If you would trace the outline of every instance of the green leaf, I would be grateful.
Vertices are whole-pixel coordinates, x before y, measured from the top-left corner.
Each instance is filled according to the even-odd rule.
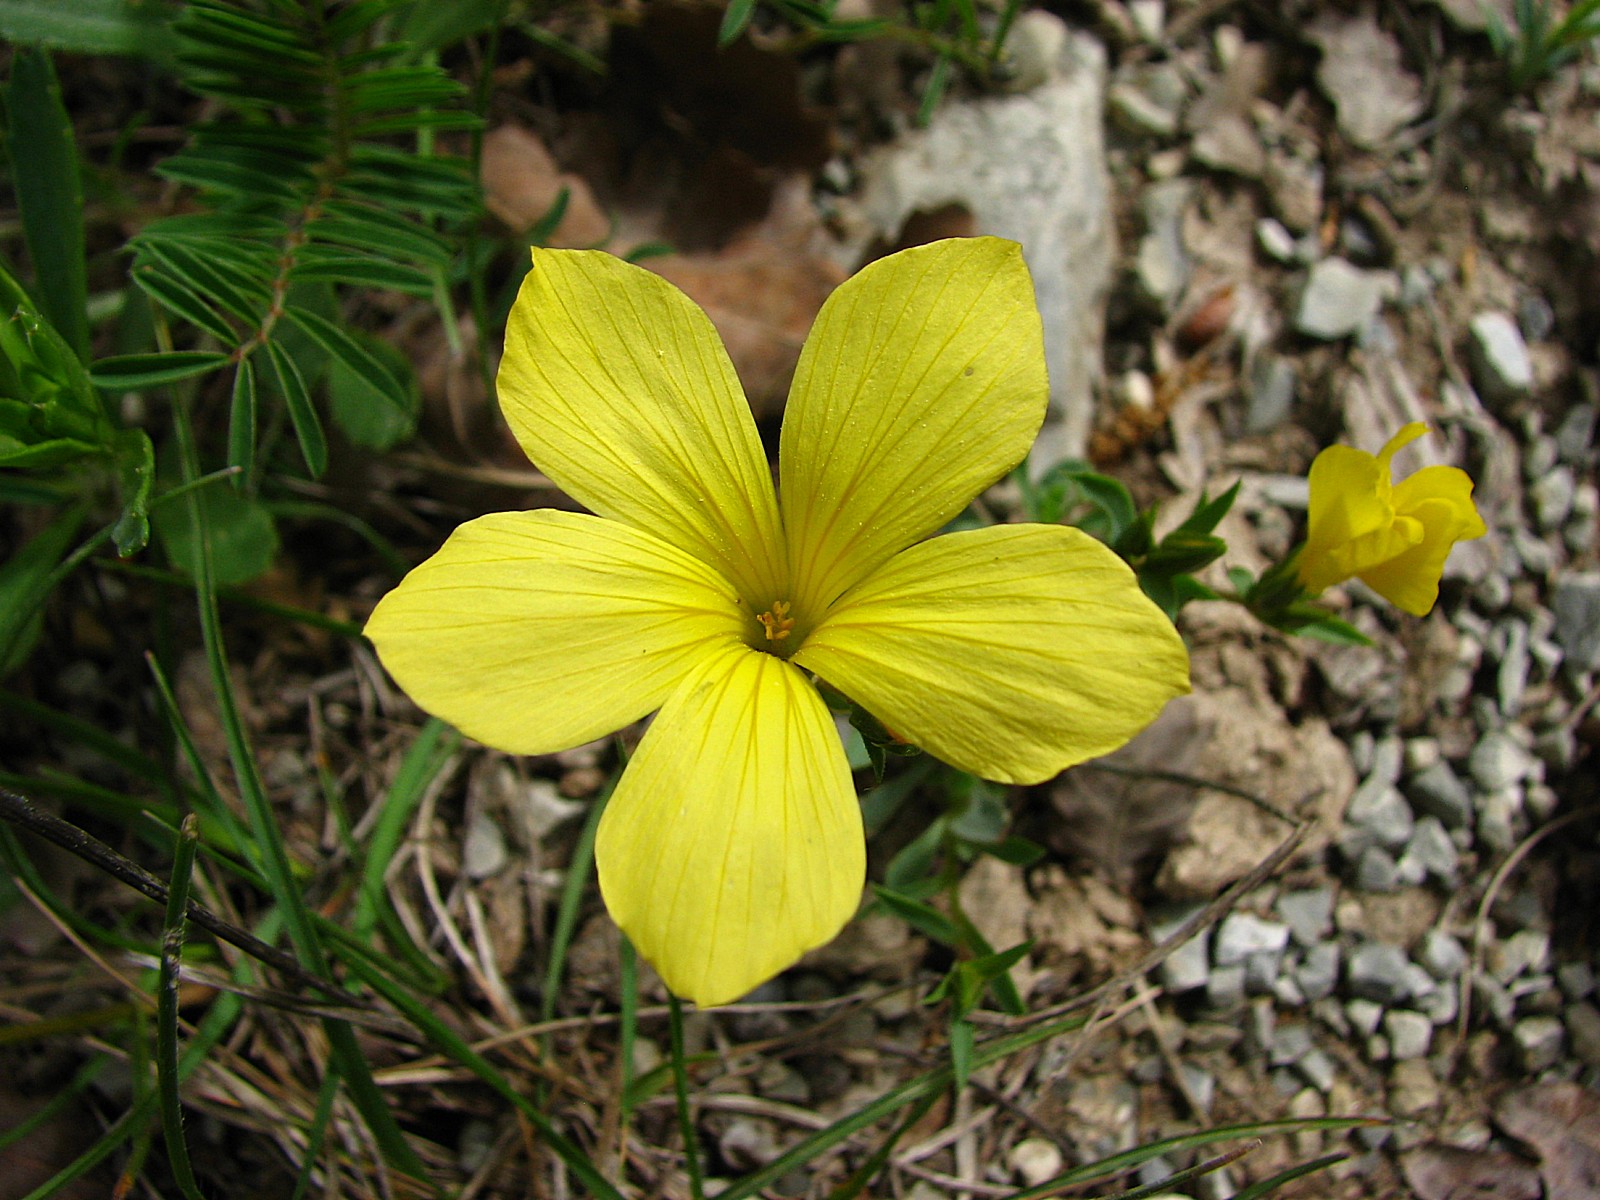
[[[82,183],[73,131],[49,54],[43,50],[19,48],[13,56],[11,77],[5,97],[8,126],[7,144],[24,236],[33,265],[41,309],[81,360],[88,356],[87,298]]]
[[[280,543],[271,515],[260,503],[231,489],[212,486],[200,490],[194,499],[204,508],[204,521],[209,533],[212,574],[218,586],[245,583],[263,574],[272,565]],[[173,567],[195,578],[199,567],[195,528],[187,503],[158,505],[153,514],[154,528]]]
[[[1158,546],[1148,553],[1141,571],[1161,575],[1172,575],[1196,571],[1221,558],[1226,552],[1226,543],[1214,535],[1189,531],[1180,527],[1167,535]]]
[[[400,22],[398,36],[417,50],[427,52],[454,45],[497,24],[505,16],[506,0],[453,0],[449,4],[421,3],[411,5]]]
[[[135,284],[149,296],[168,311],[228,345],[234,344],[237,339],[235,331],[198,293],[151,263],[144,263],[135,267],[131,275]]]
[[[275,340],[268,340],[266,349],[273,364],[280,390],[284,398],[306,466],[313,478],[319,478],[326,470],[328,453],[325,433],[299,367],[287,350]]]
[[[1230,511],[1240,489],[1240,483],[1236,482],[1232,487],[1214,499],[1208,500],[1204,492],[1196,503],[1195,508],[1178,528],[1187,532],[1205,534],[1212,533],[1219,522]]]
[[[1027,838],[1016,835],[1011,835],[996,843],[988,844],[978,843],[978,847],[983,853],[1012,865],[1025,867],[1033,865],[1042,859],[1047,852],[1045,847]]]
[[[0,676],[7,675],[24,662],[38,640],[42,627],[42,613],[52,575],[65,557],[83,520],[83,511],[75,507],[33,537],[0,565]]]
[[[886,887],[873,884],[872,890],[879,901],[888,909],[920,932],[941,944],[953,947],[960,943],[957,929],[947,916],[927,904]]]
[[[972,1023],[963,1017],[957,1017],[951,1021],[949,1029],[949,1046],[954,1087],[958,1091],[964,1089],[970,1075],[975,1036],[975,1029]]]
[[[372,450],[386,450],[413,435],[422,405],[415,382],[401,377],[407,366],[400,353],[386,342],[366,338],[366,334],[355,334],[366,346],[357,345],[375,366],[362,371],[350,360],[324,344],[334,359],[328,365],[328,407],[344,433],[356,444]]]
[[[171,52],[167,5],[149,0],[0,0],[0,39],[26,46],[39,46],[85,54],[139,54],[163,59]]]
[[[113,391],[135,391],[179,381],[215,371],[227,365],[230,360],[229,354],[207,351],[178,351],[166,353],[130,355],[101,359],[90,366],[90,378],[96,386]]]
[[[1109,523],[1106,540],[1113,545],[1136,523],[1139,515],[1130,492],[1119,480],[1091,471],[1082,471],[1071,475],[1071,481],[1081,491],[1085,498],[1102,512]]]
[[[730,0],[723,16],[717,39],[719,47],[727,46],[742,34],[752,18],[755,7],[755,0]]]
[[[227,464],[240,469],[233,481],[236,490],[250,492],[255,463],[258,417],[258,400],[254,365],[248,357],[240,361],[235,377],[230,406]]]
[[[114,446],[123,506],[123,510],[112,530],[112,536],[119,554],[126,557],[143,549],[148,542],[150,532],[148,515],[155,470],[153,445],[148,435],[140,428],[120,431],[116,436]]]

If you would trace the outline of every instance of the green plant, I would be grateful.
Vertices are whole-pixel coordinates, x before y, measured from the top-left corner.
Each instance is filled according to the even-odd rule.
[[[1577,0],[1557,19],[1554,0],[1514,0],[1514,25],[1509,27],[1499,13],[1489,6],[1484,6],[1485,28],[1495,52],[1505,61],[1510,86],[1517,91],[1524,91],[1582,53],[1584,47],[1600,37],[1600,0]]]

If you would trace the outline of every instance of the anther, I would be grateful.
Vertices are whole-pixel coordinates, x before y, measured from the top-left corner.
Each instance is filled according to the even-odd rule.
[[[787,615],[791,607],[790,602],[779,600],[773,603],[769,611],[759,614],[756,619],[763,627],[767,641],[774,642],[783,641],[789,637],[795,623],[794,619]]]

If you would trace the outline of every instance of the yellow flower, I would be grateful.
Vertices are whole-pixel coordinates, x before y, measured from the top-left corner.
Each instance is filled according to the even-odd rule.
[[[836,724],[811,679],[820,676],[909,740],[961,769],[996,780],[1032,784],[1124,742],[1188,684],[1183,644],[1119,558],[1073,528],[1008,524],[924,540],[1024,456],[1044,416],[1047,390],[1039,316],[1017,246],[987,238],[941,242],[877,261],[838,289],[821,311],[796,370],[780,441],[781,500],[731,364],[706,315],[661,278],[600,252],[538,250],[511,314],[498,386],[503,413],[530,458],[593,515],[547,510],[490,515],[468,522],[378,605],[366,629],[387,668],[420,705],[489,745],[518,754],[554,752],[607,734],[659,710],[619,783],[597,832],[596,859],[602,894],[614,919],[675,992],[706,1006],[732,1001],[834,936],[859,905],[866,857],[859,808]]]
[[[1356,576],[1397,607],[1418,616],[1425,615],[1435,604],[1445,559],[1456,542],[1484,536],[1486,528],[1471,498],[1474,483],[1461,469],[1444,466],[1426,467],[1393,486],[1390,461],[1397,451],[1423,435],[1428,427],[1415,421],[1402,428],[1376,456],[1344,445],[1329,446],[1316,456],[1309,473],[1309,514],[1307,539],[1295,563],[1301,583],[1312,594]]]

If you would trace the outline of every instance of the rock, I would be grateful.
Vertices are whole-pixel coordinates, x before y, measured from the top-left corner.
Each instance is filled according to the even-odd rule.
[[[1394,291],[1394,278],[1389,273],[1363,270],[1338,257],[1331,257],[1312,264],[1295,310],[1294,328],[1304,335],[1324,340],[1334,340],[1351,335],[1377,315],[1385,298]]]
[[[1469,353],[1473,369],[1474,383],[1482,396],[1492,402],[1506,402],[1525,396],[1533,386],[1533,371],[1526,345],[1514,320],[1505,312],[1489,311],[1475,315],[1469,323]]]
[[[1210,930],[1203,930],[1194,937],[1177,947],[1160,965],[1160,975],[1163,986],[1171,993],[1181,993],[1205,986],[1210,973]],[[1156,942],[1162,942],[1188,918],[1190,911],[1151,926],[1151,939]]]
[[[1317,946],[1331,929],[1334,894],[1332,887],[1325,887],[1284,893],[1278,897],[1274,909],[1288,926],[1295,940],[1303,946]]]
[[[1324,1094],[1330,1092],[1338,1078],[1337,1069],[1329,1055],[1320,1048],[1312,1047],[1295,1064],[1295,1068],[1305,1080]]]
[[[1129,0],[1127,7],[1129,18],[1136,33],[1144,40],[1151,43],[1159,43],[1162,39],[1165,22],[1165,0]]]
[[[1414,820],[1411,809],[1399,791],[1379,776],[1369,776],[1368,780],[1356,791],[1346,811],[1346,820],[1381,845],[1390,848],[1405,846],[1413,831]]]
[[[1321,219],[1323,207],[1324,170],[1320,159],[1312,155],[1275,153],[1267,160],[1262,176],[1272,210],[1288,229],[1301,235],[1299,258],[1307,260],[1308,251],[1316,246],[1314,233]]]
[[[1485,735],[1472,750],[1468,760],[1468,768],[1477,786],[1485,791],[1493,791],[1510,787],[1522,782],[1535,772],[1538,760],[1524,746],[1504,730],[1495,730]]]
[[[1290,933],[1289,925],[1264,920],[1250,913],[1236,911],[1229,914],[1218,927],[1214,947],[1215,960],[1218,965],[1226,966],[1241,962],[1253,955],[1265,952],[1281,952],[1287,944]]]
[[[1597,418],[1600,418],[1600,408],[1591,403],[1573,405],[1557,428],[1555,438],[1560,459],[1567,464],[1580,468],[1592,465]]]
[[[1426,1060],[1421,1058],[1398,1061],[1390,1074],[1389,1110],[1395,1116],[1404,1119],[1416,1119],[1438,1107],[1441,1099],[1438,1082]]]
[[[1515,1013],[1515,1001],[1505,987],[1485,973],[1472,976],[1472,999],[1475,1010],[1488,1013],[1499,1026],[1509,1025]]]
[[[1551,1067],[1560,1059],[1564,1044],[1565,1028],[1560,1020],[1552,1016],[1540,1015],[1523,1018],[1513,1026],[1512,1035],[1522,1069],[1534,1075]]]
[[[1580,1001],[1567,1005],[1564,1014],[1566,1032],[1576,1057],[1590,1067],[1600,1067],[1600,1010],[1588,1002]]]
[[[1256,221],[1255,230],[1257,244],[1269,258],[1281,264],[1289,265],[1298,262],[1299,244],[1294,235],[1276,218],[1266,217]]]
[[[1383,1023],[1384,1032],[1389,1041],[1391,1056],[1397,1060],[1415,1059],[1425,1056],[1430,1048],[1434,1024],[1428,1017],[1418,1012],[1400,1009],[1392,1009],[1384,1014]]]
[[[1038,10],[1031,10],[1019,15],[1006,39],[1004,50],[1009,61],[1010,74],[1005,84],[1007,90],[1013,92],[1027,92],[1043,86],[1058,77],[1060,62],[1068,34],[1066,25],[1051,14]]]
[[[1545,532],[1559,529],[1567,520],[1571,513],[1575,496],[1576,480],[1572,468],[1563,464],[1554,467],[1533,481],[1528,490],[1528,494],[1534,505],[1535,517],[1540,529]]]
[[[1279,1026],[1274,1030],[1268,1050],[1268,1060],[1271,1066],[1293,1065],[1312,1049],[1313,1043],[1310,1026],[1298,1022]]]
[[[1448,829],[1466,829],[1470,824],[1473,810],[1471,794],[1450,765],[1442,760],[1413,776],[1405,785],[1405,791],[1415,809],[1422,813],[1436,818]]]
[[[1458,940],[1449,934],[1436,929],[1425,934],[1418,951],[1419,962],[1439,981],[1449,981],[1458,977],[1468,962],[1467,952]]]
[[[1538,930],[1520,930],[1492,946],[1488,956],[1491,973],[1502,983],[1509,984],[1520,976],[1543,974],[1548,968],[1550,944],[1549,935]]]
[[[1188,282],[1191,267],[1181,233],[1181,218],[1194,189],[1188,179],[1173,179],[1149,186],[1141,197],[1140,206],[1146,230],[1136,253],[1135,266],[1136,279],[1146,299],[1158,306],[1163,315],[1170,315]]]
[[[1293,362],[1286,357],[1268,352],[1261,352],[1252,360],[1247,379],[1246,432],[1253,434],[1266,432],[1281,426],[1289,418],[1298,384],[1298,372]]]
[[[1029,1187],[1038,1187],[1061,1172],[1064,1159],[1060,1150],[1053,1142],[1041,1137],[1028,1137],[1018,1142],[1011,1150],[1007,1157],[1007,1163],[1023,1184]]]
[[[1371,1036],[1377,1029],[1383,1014],[1382,1006],[1370,1000],[1356,998],[1346,1002],[1345,1014],[1353,1030],[1363,1036]]]
[[[1459,992],[1455,986],[1440,987],[1431,995],[1417,1002],[1417,1008],[1436,1026],[1450,1025],[1456,1021],[1459,1013]]]
[[[1555,618],[1552,636],[1561,649],[1570,670],[1585,673],[1600,669],[1600,571],[1567,572],[1553,580],[1550,596],[1550,608]]]
[[[1073,31],[1064,38],[1052,80],[1028,92],[939,106],[927,128],[909,134],[862,164],[864,242],[873,237],[895,240],[910,215],[958,203],[972,213],[981,232],[1012,238],[1024,246],[1043,320],[1052,409],[1061,419],[1040,469],[1062,456],[1082,456],[1095,415],[1095,385],[1100,375],[1104,296],[1109,285],[1114,237],[1102,129],[1105,52],[1097,39]]]
[[[1244,999],[1246,991],[1246,969],[1242,964],[1216,968],[1211,971],[1206,982],[1207,1003],[1212,1009],[1223,1010],[1232,1008]]]
[[[1203,1116],[1208,1114],[1215,1095],[1216,1081],[1214,1074],[1188,1062],[1181,1062],[1178,1067],[1183,1078],[1186,1095],[1192,1098],[1199,1111],[1196,1115]]]
[[[1312,947],[1305,956],[1295,973],[1294,979],[1306,1001],[1316,1001],[1332,995],[1336,987],[1341,958],[1338,943],[1325,942]]]
[[[1164,138],[1173,136],[1180,128],[1182,109],[1185,98],[1183,81],[1168,70],[1159,74],[1152,70],[1129,74],[1121,77],[1107,90],[1107,102],[1112,118],[1124,129],[1131,133]]]
[[[1339,129],[1356,147],[1374,149],[1423,112],[1421,86],[1417,78],[1403,68],[1400,47],[1393,37],[1377,25],[1369,11],[1360,17],[1345,19],[1326,17],[1307,30],[1309,38],[1322,49],[1322,59],[1316,72],[1319,85],[1336,107]]]
[[[1412,982],[1408,968],[1410,964],[1403,950],[1396,946],[1376,941],[1367,941],[1358,946],[1349,956],[1346,969],[1347,984],[1353,994],[1385,1006],[1401,1003],[1412,996]]]
[[[1570,999],[1577,1000],[1586,998],[1595,992],[1596,982],[1594,970],[1588,963],[1581,960],[1563,964],[1557,968],[1556,976],[1563,993]]]
[[[1402,859],[1402,874],[1406,873],[1403,868],[1405,860],[1414,860],[1427,875],[1431,875],[1446,886],[1454,886],[1459,865],[1459,852],[1441,822],[1435,817],[1425,816],[1417,822]]]
[[[472,880],[482,880],[497,874],[503,869],[509,860],[504,834],[497,822],[486,813],[479,811],[474,813],[469,823],[462,849],[462,868],[465,875]]]
[[[1403,882],[1396,860],[1388,851],[1378,846],[1370,845],[1361,850],[1355,866],[1354,883],[1362,891],[1379,893],[1395,891]]]

